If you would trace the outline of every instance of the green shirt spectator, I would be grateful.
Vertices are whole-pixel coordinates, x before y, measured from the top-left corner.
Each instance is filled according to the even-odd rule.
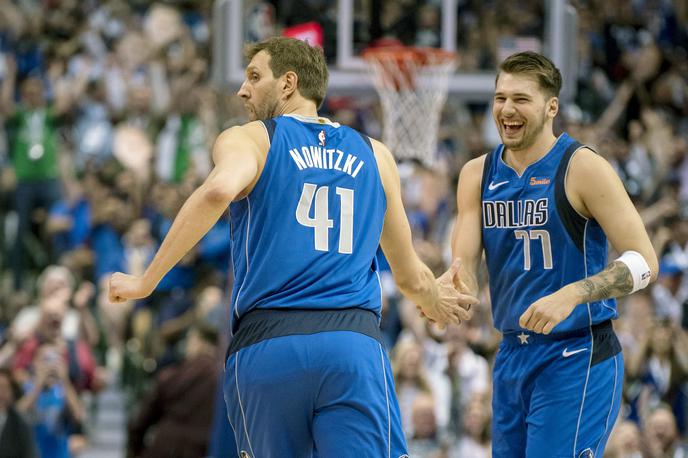
[[[8,122],[10,138],[10,156],[17,180],[21,182],[50,180],[58,178],[57,140],[56,142],[55,116],[50,108],[27,109],[23,107],[18,107],[14,115]]]

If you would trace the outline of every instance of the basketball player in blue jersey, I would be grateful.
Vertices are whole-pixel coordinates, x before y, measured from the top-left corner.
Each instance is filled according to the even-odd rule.
[[[555,137],[552,125],[559,108],[560,72],[548,59],[533,52],[513,54],[499,66],[492,112],[503,143],[492,152],[468,162],[461,171],[457,191],[458,213],[453,240],[453,253],[462,260],[459,278],[465,283],[464,292],[478,295],[476,273],[484,250],[488,271],[494,324],[504,334],[494,364],[493,417],[493,457],[506,458],[602,457],[607,439],[619,412],[623,377],[623,358],[610,321],[618,317],[615,299],[646,287],[657,275],[657,259],[641,219],[611,166],[603,158],[564,133]],[[609,264],[607,260],[607,239],[621,256]]]
[[[155,257],[142,278],[116,273],[111,278],[109,296],[114,302],[148,296],[166,272],[183,257],[214,224],[230,204],[232,248],[235,280],[231,303],[232,338],[225,370],[224,393],[240,457],[401,457],[407,454],[389,363],[381,343],[379,324],[381,309],[381,293],[375,252],[381,244],[400,290],[431,319],[440,323],[458,323],[470,317],[469,306],[478,300],[454,289],[458,263],[437,280],[413,251],[409,226],[401,200],[399,178],[394,159],[384,145],[347,127],[318,116],[317,110],[325,95],[328,75],[322,51],[295,39],[275,38],[247,47],[246,79],[238,92],[254,122],[222,132],[212,150],[215,166],[206,181],[186,202]]]

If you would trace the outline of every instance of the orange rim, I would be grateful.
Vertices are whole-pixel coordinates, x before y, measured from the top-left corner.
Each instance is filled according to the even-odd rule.
[[[447,63],[455,60],[457,54],[443,49],[419,47],[393,46],[388,47],[368,48],[363,51],[362,56],[365,60],[376,61],[387,61],[406,62],[411,61],[419,65],[436,64]]]

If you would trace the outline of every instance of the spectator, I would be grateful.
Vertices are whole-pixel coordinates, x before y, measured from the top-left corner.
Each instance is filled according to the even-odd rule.
[[[75,146],[75,169],[81,171],[90,166],[98,166],[112,156],[113,128],[109,106],[107,100],[106,85],[102,80],[90,81],[84,95],[79,102],[77,119],[74,124]]]
[[[70,458],[69,436],[80,428],[80,423],[83,418],[83,408],[76,391],[70,380],[68,370],[68,363],[55,344],[46,343],[40,346],[36,352],[29,375],[25,378],[24,387],[24,395],[18,402],[18,410],[31,418],[38,445],[42,458]]]
[[[491,421],[490,408],[486,404],[484,396],[476,396],[467,405],[463,418],[463,433],[458,442],[451,450],[449,454],[449,458],[460,458],[464,457],[483,458],[487,458],[491,457],[490,436]]]
[[[661,406],[650,413],[644,423],[644,431],[645,431],[643,444],[644,452],[644,458],[679,458],[688,455],[688,447],[685,443],[681,443],[676,426],[675,419],[670,409],[665,406]]]
[[[440,47],[440,12],[438,7],[433,5],[423,5],[418,12],[418,28],[416,32],[415,42],[414,45],[422,47]]]
[[[398,341],[394,349],[394,357],[392,361],[392,366],[395,382],[395,386],[400,409],[402,424],[405,434],[409,437],[413,435],[413,405],[415,398],[421,394],[431,395],[431,388],[427,379],[423,362],[423,355],[421,346],[410,338],[404,339]]]
[[[55,258],[59,260],[66,253],[84,247],[91,229],[91,206],[83,191],[83,186],[81,182],[75,179],[63,179],[63,196],[50,207],[46,228],[47,232],[50,237]]]
[[[457,432],[460,425],[460,415],[467,407],[472,400],[480,398],[488,394],[490,381],[488,363],[483,357],[478,355],[468,346],[466,341],[468,328],[449,327],[447,332],[448,362],[446,371],[450,382],[452,397],[449,403],[452,409],[450,416],[450,427]],[[463,414],[468,416],[468,411]]]
[[[207,133],[197,114],[199,106],[199,89],[187,89],[178,94],[173,105],[174,110],[170,114],[157,140],[156,163],[156,173],[160,179],[170,182],[180,183],[190,178],[194,180],[198,177],[205,177],[210,169]]]
[[[660,268],[658,280],[652,291],[653,300],[656,305],[656,312],[657,317],[669,320],[677,325],[682,324],[684,303],[688,300],[688,289],[683,281],[684,277],[684,271],[680,266],[667,255],[660,264]]]
[[[413,435],[409,437],[408,446],[409,456],[414,456],[432,458],[441,458],[446,451],[446,446],[440,439],[437,425],[435,417],[435,402],[431,395],[425,394],[419,394],[413,401],[411,418],[413,425]]]
[[[641,448],[641,442],[640,431],[637,424],[631,421],[618,421],[611,434],[608,446],[605,452],[605,457],[612,458],[643,458]]]
[[[35,372],[33,365],[40,348],[45,345],[52,345],[65,361],[70,381],[79,393],[85,390],[98,391],[102,386],[103,379],[96,373],[96,363],[91,348],[87,342],[82,339],[70,340],[65,339],[62,334],[62,328],[67,308],[66,302],[57,297],[52,297],[41,303],[40,316],[37,327],[33,333],[18,348],[12,366],[15,376],[20,383],[26,383]]]
[[[679,427],[685,427],[686,397],[683,393],[683,384],[688,378],[688,337],[678,326],[665,319],[654,323],[647,336],[643,337],[635,354],[630,358],[627,367],[627,378],[632,379],[638,379],[642,386],[640,392],[636,398],[632,400],[632,405],[641,418],[647,412],[657,407],[662,403],[668,404],[677,416],[673,421],[679,420]]]
[[[215,357],[218,335],[215,330],[206,326],[195,326],[187,336],[186,356],[183,362],[176,366],[167,368],[159,374],[152,389],[139,404],[140,410],[129,426],[128,448],[131,455],[136,458],[173,456],[180,458],[195,458],[205,456],[212,426],[215,395],[219,376],[219,372]],[[155,427],[155,438],[147,446],[144,436]]]
[[[34,458],[38,457],[35,441],[31,427],[17,411],[15,407],[15,396],[19,390],[12,378],[10,371],[6,369],[0,369],[0,456],[10,458]]]
[[[9,134],[9,145],[12,168],[16,177],[15,201],[14,206],[19,218],[17,237],[12,258],[15,291],[21,289],[25,265],[25,237],[30,233],[35,210],[40,208],[47,211],[54,202],[59,199],[60,193],[58,178],[59,172],[58,168],[59,148],[57,140],[57,120],[71,108],[72,96],[79,94],[77,90],[73,95],[64,91],[57,92],[54,105],[46,102],[44,82],[39,75],[33,75],[22,82],[20,103],[15,105],[13,97],[16,74],[16,65],[12,59],[7,59],[8,75],[3,81],[0,98],[0,112],[6,115]]]
[[[21,340],[33,333],[40,319],[41,310],[44,304],[51,301],[57,301],[74,306],[67,310],[63,321],[61,332],[63,337],[68,340],[83,339],[93,346],[99,338],[95,320],[90,310],[89,304],[94,294],[94,286],[89,282],[83,282],[75,292],[75,279],[71,272],[64,266],[53,265],[46,267],[37,280],[39,293],[37,305],[22,308],[13,321],[12,330],[15,338]]]

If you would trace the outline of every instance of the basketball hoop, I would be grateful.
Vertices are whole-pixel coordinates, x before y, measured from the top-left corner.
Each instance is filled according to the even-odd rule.
[[[446,100],[449,74],[454,70],[456,59],[455,54],[441,49],[395,46],[391,47],[368,48],[362,54],[381,100],[384,118],[383,141],[398,159],[418,159],[429,166],[433,162],[437,144],[438,129],[442,107]]]

